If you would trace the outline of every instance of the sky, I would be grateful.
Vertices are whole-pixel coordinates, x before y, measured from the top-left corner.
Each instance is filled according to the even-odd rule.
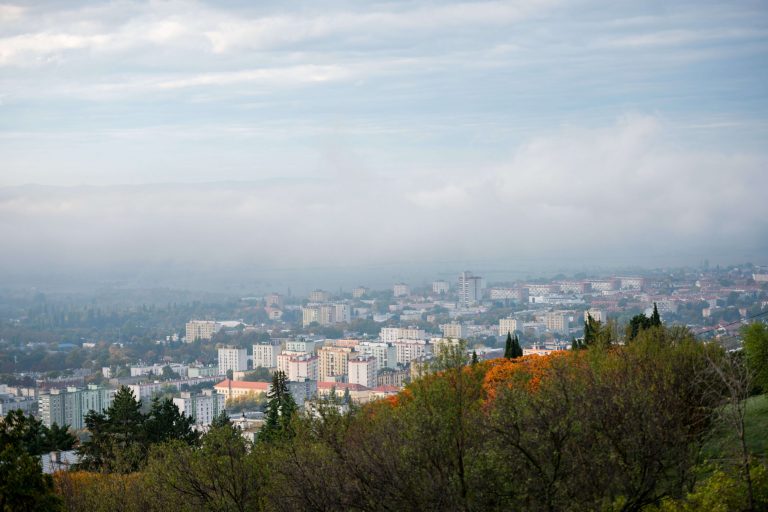
[[[763,1],[653,1],[529,0],[500,2],[338,1],[311,2],[97,1],[60,0],[0,3],[0,241],[0,276],[116,269],[185,269],[187,277],[199,272],[261,275],[356,270],[355,280],[369,271],[385,281],[411,268],[530,270],[545,263],[551,267],[648,266],[695,264],[704,260],[768,264],[768,5]]]

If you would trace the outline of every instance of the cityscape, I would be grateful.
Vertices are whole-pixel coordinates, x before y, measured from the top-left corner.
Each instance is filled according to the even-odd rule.
[[[0,512],[454,512],[755,512],[768,510],[768,6],[762,0],[613,2],[604,0],[342,0],[274,2],[203,0],[0,0]]]

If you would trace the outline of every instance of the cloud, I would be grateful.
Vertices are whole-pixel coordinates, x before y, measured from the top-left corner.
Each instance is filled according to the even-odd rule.
[[[296,180],[260,182],[89,187],[7,187],[0,190],[0,237],[8,243],[2,258],[5,266],[45,262],[55,266],[60,260],[141,262],[172,259],[190,264],[242,264],[257,255],[260,266],[332,266],[435,260],[446,247],[455,258],[478,259],[508,254],[530,257],[556,252],[565,260],[578,255],[587,260],[609,253],[634,263],[653,253],[673,254],[694,247],[703,254],[735,253],[768,239],[768,204],[764,202],[766,156],[703,151],[667,143],[676,128],[655,116],[631,115],[605,126],[587,128],[570,126],[523,143],[509,160],[464,173],[447,174],[440,180],[432,170],[410,169],[407,179],[391,180],[372,174],[361,174],[350,184],[344,174],[321,181]]]

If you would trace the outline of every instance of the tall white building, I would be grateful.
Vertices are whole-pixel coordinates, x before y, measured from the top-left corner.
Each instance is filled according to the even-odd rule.
[[[368,294],[368,288],[362,286],[358,286],[360,287],[357,287],[352,290],[352,294],[353,298],[361,298]]]
[[[358,344],[357,351],[364,355],[368,355],[376,358],[379,369],[388,368],[393,369],[397,367],[397,353],[396,348],[392,343],[382,342],[373,342],[365,341]]]
[[[100,413],[105,411],[111,405],[116,390],[108,389],[93,385],[89,385],[86,389],[81,389],[70,387],[65,390],[53,389],[46,393],[40,395],[38,401],[38,412],[44,424],[49,427],[54,423],[60,426],[67,425],[74,430],[84,429],[84,417],[92,410]]]
[[[182,392],[180,398],[173,398],[173,402],[181,413],[192,417],[196,425],[201,426],[210,426],[213,421],[225,408],[225,395],[217,393],[213,390],[205,390],[201,393],[196,393]]]
[[[371,388],[376,387],[376,382],[378,367],[376,358],[372,356],[361,356],[354,359],[350,359],[348,363],[348,378],[350,384],[359,384]]]
[[[287,379],[290,381],[318,380],[318,376],[319,356],[308,354],[302,354],[300,355],[290,355],[285,363],[287,371],[286,372]]]
[[[425,341],[411,340],[406,341],[405,340],[393,343],[396,348],[396,360],[398,364],[409,364],[412,360],[432,354],[433,346]]]
[[[481,276],[474,276],[470,271],[465,271],[460,274],[458,280],[458,289],[459,307],[469,307],[475,305],[481,300],[482,295],[483,282]]]
[[[585,323],[588,319],[588,316],[591,316],[593,320],[603,323],[607,322],[607,316],[605,311],[600,309],[596,309],[592,308],[584,312],[584,319]]]
[[[281,351],[281,345],[279,341],[273,340],[256,344],[253,345],[253,368],[261,367],[266,368],[275,368],[277,365],[277,357]]]
[[[226,374],[228,370],[232,370],[234,372],[247,370],[247,361],[248,363],[247,349],[233,348],[218,348],[218,356],[219,374]]]

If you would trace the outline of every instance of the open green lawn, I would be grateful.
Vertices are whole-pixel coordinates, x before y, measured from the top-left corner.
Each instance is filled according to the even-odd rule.
[[[746,420],[746,436],[748,448],[754,456],[766,456],[768,447],[768,394],[748,398]],[[706,458],[719,459],[737,457],[739,452],[739,443],[733,428],[721,419],[720,424],[714,429],[712,437],[704,447],[704,454]]]

